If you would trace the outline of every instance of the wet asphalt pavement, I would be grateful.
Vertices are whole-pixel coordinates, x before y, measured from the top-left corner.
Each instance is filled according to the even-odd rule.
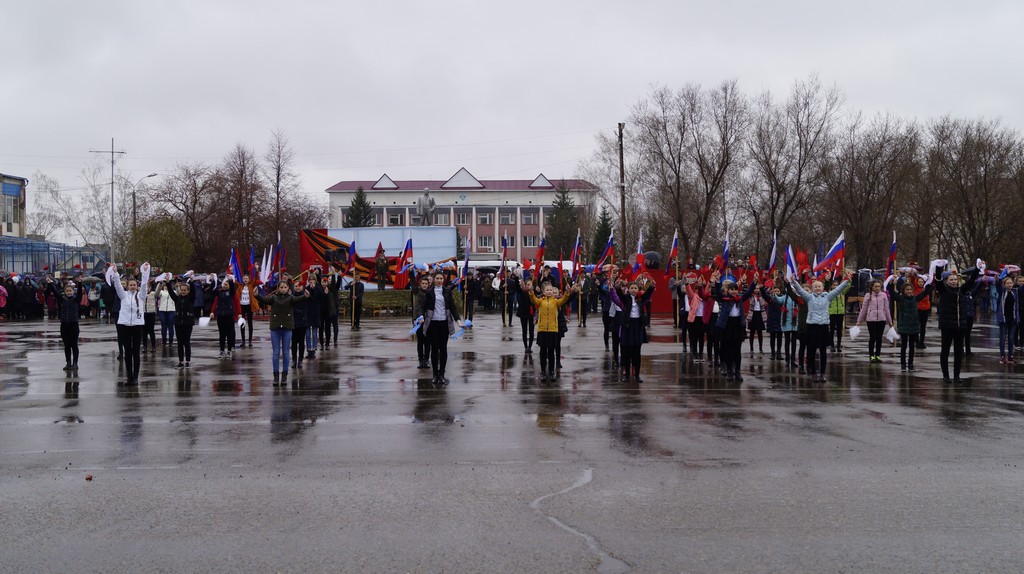
[[[358,333],[341,327],[341,347],[317,353],[282,389],[272,386],[267,323],[258,323],[254,349],[238,350],[232,361],[218,361],[214,327],[195,331],[192,369],[176,370],[176,349],[161,346],[143,358],[139,388],[118,386],[113,326],[84,322],[79,375],[65,376],[57,322],[0,323],[0,569],[6,572],[70,571],[619,572],[1018,572],[1024,561],[1024,368],[999,366],[992,327],[979,325],[964,387],[943,386],[939,375],[937,341],[930,338],[913,377],[899,372],[898,349],[884,348],[886,363],[868,364],[865,339],[848,343],[846,355],[830,361],[831,384],[816,384],[744,349],[744,384],[727,383],[707,365],[689,364],[668,318],[654,321],[652,343],[644,346],[643,384],[619,382],[610,375],[598,321],[565,336],[562,380],[539,383],[539,355],[531,362],[522,351],[518,327],[503,328],[496,315],[478,315],[475,329],[449,345],[448,387],[434,388],[417,362],[406,319],[367,319]]]

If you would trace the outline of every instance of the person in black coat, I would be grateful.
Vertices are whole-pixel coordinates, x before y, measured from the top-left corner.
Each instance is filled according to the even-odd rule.
[[[962,274],[955,272],[946,273],[941,282],[935,282],[935,291],[939,294],[938,318],[941,335],[941,343],[940,362],[944,383],[961,383],[961,374],[964,352],[964,344],[971,321],[968,308],[973,302],[970,297],[970,293],[979,274],[978,268],[970,268]],[[954,353],[954,361],[953,380],[949,376],[948,362],[951,345]],[[937,269],[932,269],[933,276]]]
[[[445,374],[447,361],[447,345],[450,336],[455,333],[455,325],[461,326],[461,322],[451,289],[444,286],[444,274],[438,271],[433,274],[433,285],[424,294],[419,312],[424,318],[421,329],[427,335],[430,345],[431,365],[433,373],[433,383],[437,385],[446,384]]]
[[[66,360],[65,371],[78,370],[79,349],[78,345],[80,332],[79,327],[79,306],[83,291],[83,287],[81,281],[69,282],[58,291],[60,284],[47,277],[46,282],[46,288],[48,293],[56,297],[57,303],[57,314],[60,321],[60,333]]]
[[[360,280],[358,271],[352,272],[352,280],[345,286],[345,290],[354,292],[354,302],[352,311],[353,315],[353,330],[360,330],[361,326],[361,318],[365,286]]]
[[[190,286],[188,280],[173,282],[168,286],[168,294],[174,303],[175,307],[174,321],[177,338],[177,346],[179,362],[175,365],[179,368],[190,367],[191,353],[191,338],[194,325],[197,319],[195,314],[197,310],[201,310],[203,306],[196,307],[195,302],[197,294]]]
[[[526,354],[531,354],[533,345],[535,340],[534,307],[528,295],[520,290],[516,294],[519,300],[516,310],[516,314],[520,321],[522,332],[522,340]],[[534,287],[534,294],[539,298],[541,294],[542,285],[539,284]],[[521,281],[516,281],[514,284],[520,289]]]

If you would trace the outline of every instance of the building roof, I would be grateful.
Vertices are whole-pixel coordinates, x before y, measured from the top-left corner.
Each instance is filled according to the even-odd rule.
[[[580,179],[550,180],[542,174],[531,180],[479,180],[463,167],[447,180],[394,180],[385,173],[378,180],[356,181],[341,181],[328,188],[326,192],[349,192],[361,187],[367,192],[378,191],[393,191],[421,192],[425,187],[433,191],[468,190],[497,191],[554,190],[564,181],[565,187],[571,190],[586,189],[597,189],[592,183]]]

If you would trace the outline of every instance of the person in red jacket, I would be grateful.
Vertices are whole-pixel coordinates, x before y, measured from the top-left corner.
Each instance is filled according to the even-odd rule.
[[[920,300],[917,305],[919,317],[920,333],[917,344],[917,349],[925,349],[926,347],[924,340],[928,321],[931,315],[931,310],[932,306],[931,297],[925,297]],[[926,278],[919,275],[915,272],[911,280],[911,282],[914,287],[914,295],[915,297],[924,291]]]

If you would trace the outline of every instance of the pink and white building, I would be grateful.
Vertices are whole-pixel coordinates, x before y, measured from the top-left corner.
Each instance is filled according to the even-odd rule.
[[[543,226],[559,187],[564,185],[581,215],[585,206],[595,203],[598,190],[593,184],[580,179],[550,180],[541,174],[532,180],[478,180],[464,167],[447,180],[392,180],[386,173],[375,181],[341,181],[326,190],[329,195],[330,228],[343,227],[347,211],[358,188],[362,186],[373,209],[375,226],[388,227],[415,226],[420,224],[416,209],[417,200],[427,188],[436,203],[433,226],[455,226],[461,240],[472,238],[470,259],[492,259],[501,249],[501,238],[507,235],[509,243],[509,258],[520,261],[533,258],[543,232]]]

